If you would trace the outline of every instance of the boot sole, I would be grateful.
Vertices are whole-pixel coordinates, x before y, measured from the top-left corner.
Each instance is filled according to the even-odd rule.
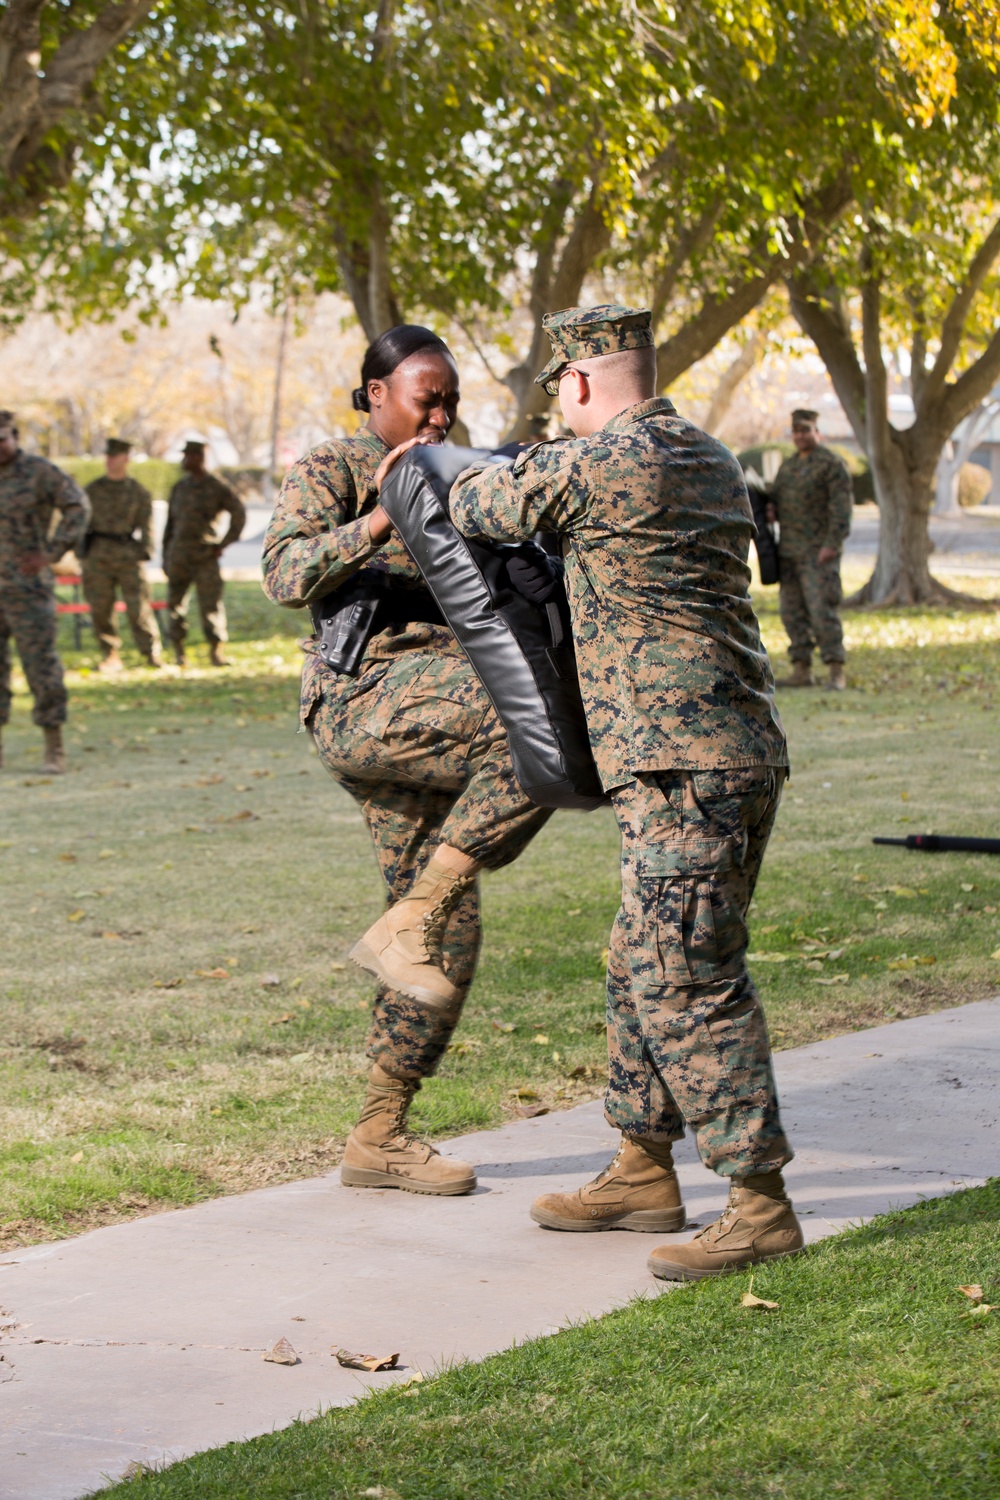
[[[396,992],[430,1008],[442,1010],[447,1010],[451,1008],[456,997],[446,998],[432,991],[416,985],[407,986],[390,976],[383,967],[377,953],[362,940],[358,941],[350,951],[348,957],[360,968],[370,973],[384,985]]]
[[[800,1254],[805,1246],[796,1249],[771,1255],[754,1258],[740,1263],[709,1269],[697,1269],[686,1267],[651,1256],[647,1262],[647,1266],[652,1275],[658,1279],[681,1282],[694,1281],[735,1273],[747,1268]]]
[[[671,1233],[684,1229],[686,1222],[686,1214],[684,1208],[668,1211],[638,1211],[623,1215],[585,1221],[563,1218],[550,1212],[532,1207],[529,1213],[533,1221],[546,1228],[571,1232],[595,1232],[617,1229],[651,1233]]]
[[[429,1195],[446,1196],[466,1195],[477,1187],[476,1176],[451,1183],[433,1184],[422,1183],[393,1174],[380,1172],[375,1170],[341,1166],[341,1182],[343,1186],[356,1187],[389,1188]]]

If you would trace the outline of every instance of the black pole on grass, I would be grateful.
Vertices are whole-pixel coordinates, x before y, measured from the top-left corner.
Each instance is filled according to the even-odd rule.
[[[877,845],[890,845],[931,852],[973,852],[1000,855],[1000,839],[926,834],[914,834],[903,838],[885,837],[873,837],[872,842]]]

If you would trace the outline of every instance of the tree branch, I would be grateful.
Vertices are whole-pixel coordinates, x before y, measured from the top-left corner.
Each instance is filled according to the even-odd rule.
[[[757,328],[723,373],[712,396],[707,413],[701,425],[709,434],[715,434],[727,414],[739,385],[751,371],[766,346],[767,336],[764,330]]]
[[[1000,219],[998,219],[975,255],[964,280],[952,300],[942,325],[939,350],[933,366],[924,384],[923,392],[925,403],[930,404],[938,400],[944,389],[946,378],[957,356],[972,303],[1000,254]]]
[[[865,376],[852,339],[849,322],[839,292],[823,267],[819,266],[802,271],[788,281],[788,287],[792,312],[803,331],[814,343],[824,363],[859,444],[864,448],[866,443],[866,389]]]
[[[951,433],[964,418],[989,395],[1000,380],[1000,327],[998,327],[980,358],[946,389],[941,405],[942,421],[946,433]]]
[[[865,368],[866,394],[865,417],[866,441],[863,446],[873,465],[886,462],[888,456],[891,430],[888,413],[888,377],[882,350],[881,333],[881,286],[879,274],[874,264],[870,243],[866,243],[861,255],[862,346]]]
[[[651,303],[653,330],[657,329],[682,272],[692,255],[703,249],[711,241],[723,204],[720,196],[708,206],[698,220],[680,235],[675,245],[674,251],[655,283]]]

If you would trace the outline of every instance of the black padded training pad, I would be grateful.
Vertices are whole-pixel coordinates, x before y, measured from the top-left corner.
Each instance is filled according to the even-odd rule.
[[[470,465],[490,456],[487,451],[439,445],[415,447],[397,464],[382,489],[381,502],[446,619],[481,680],[507,730],[515,774],[526,795],[539,806],[591,810],[605,801],[590,747],[570,633],[568,604],[560,581],[557,599],[539,608],[510,588],[505,559],[514,549],[503,544],[466,540],[451,522],[447,501],[454,480]]]

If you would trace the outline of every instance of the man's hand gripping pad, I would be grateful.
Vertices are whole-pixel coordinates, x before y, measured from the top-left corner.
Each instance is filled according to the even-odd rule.
[[[396,466],[382,488],[381,503],[491,699],[507,731],[515,774],[526,796],[542,807],[590,810],[606,801],[592,756],[576,668],[565,592],[561,579],[550,601],[537,606],[512,589],[505,559],[525,552],[533,543],[503,544],[464,539],[451,522],[447,502],[452,483],[466,468],[492,456],[485,450],[430,445],[413,448]]]

